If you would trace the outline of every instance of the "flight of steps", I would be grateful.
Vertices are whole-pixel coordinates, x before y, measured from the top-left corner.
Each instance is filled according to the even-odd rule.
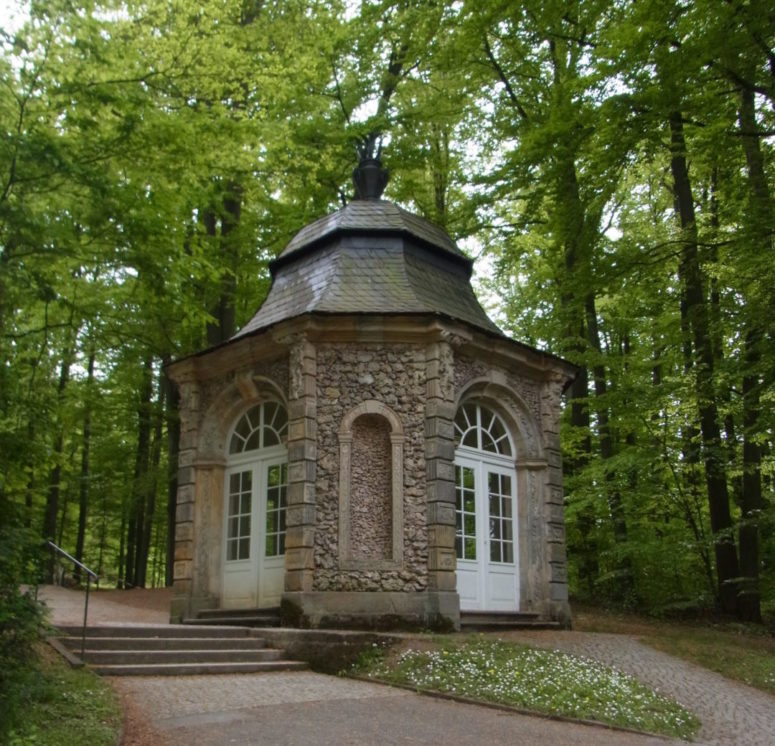
[[[561,629],[559,622],[540,620],[538,613],[524,612],[498,612],[489,611],[485,612],[467,611],[461,611],[461,631],[491,631],[517,629]]]
[[[253,630],[243,627],[176,625],[125,626],[113,625],[102,625],[87,627],[84,662],[92,670],[104,676],[213,674],[222,673],[250,673],[284,670],[301,670],[307,668],[307,663],[285,659],[284,651],[267,647],[265,640]],[[51,642],[60,652],[77,661],[81,655],[81,627],[58,627],[59,633]]]

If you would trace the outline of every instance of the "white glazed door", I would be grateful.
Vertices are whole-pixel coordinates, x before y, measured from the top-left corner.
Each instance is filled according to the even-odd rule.
[[[226,471],[224,490],[224,537],[223,608],[249,608],[278,606],[283,589],[285,542],[285,524],[287,481],[287,465],[283,459],[265,459],[260,461],[230,468]]]
[[[516,533],[516,485],[513,469],[493,463],[458,456],[455,463],[456,485],[456,528],[457,588],[460,598],[461,610],[518,610],[518,579]]]

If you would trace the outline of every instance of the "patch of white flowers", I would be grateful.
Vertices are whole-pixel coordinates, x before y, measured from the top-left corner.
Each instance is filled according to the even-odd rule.
[[[438,690],[463,696],[572,717],[590,719],[656,732],[683,734],[689,733],[698,727],[696,719],[678,704],[647,688],[632,677],[607,667],[596,661],[555,651],[536,650],[499,642],[480,641],[476,643],[431,652],[410,650],[404,651],[391,671],[386,661],[379,663],[370,673],[372,677],[389,679],[420,688]]]

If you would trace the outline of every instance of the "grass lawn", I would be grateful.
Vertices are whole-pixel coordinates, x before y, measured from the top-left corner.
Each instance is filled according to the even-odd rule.
[[[353,672],[375,679],[423,690],[433,690],[484,701],[508,705],[538,712],[591,720],[618,726],[689,739],[696,733],[700,725],[695,717],[675,702],[655,693],[634,679],[591,660],[554,651],[532,649],[521,645],[471,635],[418,638],[406,643],[403,650],[386,651],[375,646],[359,660]]]
[[[73,669],[46,644],[42,643],[37,646],[37,657],[21,677],[16,677],[13,683],[13,700],[10,704],[10,712],[4,713],[10,723],[10,732],[5,733],[10,746],[33,744],[57,746],[114,746],[118,744],[122,718],[120,701],[115,691],[94,674],[84,669]]]
[[[643,642],[662,651],[712,670],[775,695],[775,636],[765,627],[732,623],[709,623],[655,620],[635,615],[610,612],[593,607],[573,604],[573,628],[580,631],[617,633],[634,635]]]

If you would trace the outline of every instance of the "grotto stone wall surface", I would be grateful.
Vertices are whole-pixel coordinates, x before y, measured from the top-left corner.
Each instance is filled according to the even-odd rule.
[[[313,591],[421,591],[427,588],[428,541],[426,519],[425,458],[424,451],[425,391],[425,347],[418,344],[393,344],[389,345],[348,343],[317,344],[317,426],[316,519]],[[403,565],[392,569],[341,569],[339,561],[339,427],[346,414],[367,400],[375,400],[389,407],[399,418],[404,431],[403,498]],[[371,524],[358,530],[382,535],[386,523],[372,520]]]

